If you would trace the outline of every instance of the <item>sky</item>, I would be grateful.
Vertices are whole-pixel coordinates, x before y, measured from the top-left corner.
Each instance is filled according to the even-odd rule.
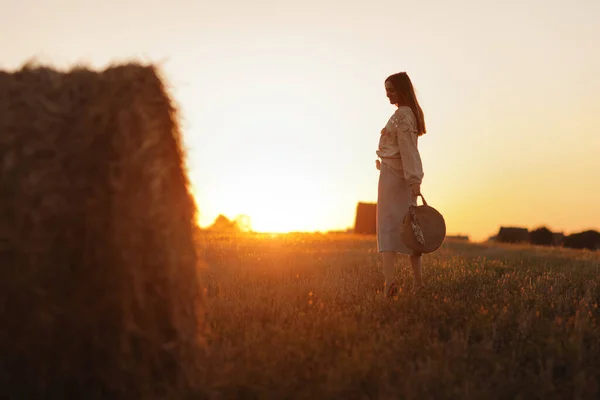
[[[219,215],[248,215],[256,231],[320,231],[346,229],[353,226],[357,201],[376,202],[378,175],[375,164],[379,133],[395,109],[385,98],[384,79],[392,73],[406,71],[412,79],[425,115],[428,133],[418,140],[425,174],[421,190],[429,204],[445,215],[448,234],[464,234],[481,241],[496,233],[500,226],[520,226],[532,229],[542,225],[567,234],[600,227],[600,50],[600,0],[457,0],[453,1],[347,0],[268,1],[264,0],[102,0],[0,0],[0,48],[4,49],[0,68],[13,69],[32,59],[61,68],[83,63],[99,69],[125,60],[157,64],[180,111],[189,175],[198,206],[201,226],[207,226]]]

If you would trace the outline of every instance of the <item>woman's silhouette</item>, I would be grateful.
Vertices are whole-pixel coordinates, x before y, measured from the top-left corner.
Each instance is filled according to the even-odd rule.
[[[391,297],[399,293],[395,278],[395,264],[397,253],[408,254],[413,271],[415,288],[423,287],[421,272],[421,254],[414,253],[402,242],[402,221],[411,203],[415,203],[420,191],[420,186],[424,175],[418,147],[418,137],[426,133],[423,112],[416,97],[412,83],[406,71],[389,76],[385,81],[386,93],[390,103],[396,105],[397,109],[382,130],[379,143],[379,148],[376,153],[381,160],[376,160],[376,166],[380,173],[378,187],[377,216],[377,242],[378,250],[383,256],[383,268],[385,279],[384,294]]]

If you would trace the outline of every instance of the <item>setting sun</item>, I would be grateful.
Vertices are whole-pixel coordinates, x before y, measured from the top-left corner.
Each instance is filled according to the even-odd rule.
[[[220,208],[227,217],[233,219],[240,215],[249,216],[251,228],[254,232],[283,233],[294,231],[312,231],[327,230],[330,222],[323,213],[316,193],[322,192],[317,181],[310,181],[299,175],[295,176],[290,176],[289,172],[272,171],[268,174],[259,175],[249,167],[246,175],[237,179],[235,185],[225,185],[220,192]]]

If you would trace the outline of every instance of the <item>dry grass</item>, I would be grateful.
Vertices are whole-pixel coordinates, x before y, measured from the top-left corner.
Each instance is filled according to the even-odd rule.
[[[496,247],[458,242],[447,243],[436,253],[423,259],[429,289],[419,294],[411,293],[408,265],[405,260],[397,276],[404,290],[392,301],[383,300],[376,290],[382,280],[381,267],[373,238],[356,236],[296,235],[273,237],[262,235],[209,235],[200,236],[201,251],[205,254],[207,266],[205,271],[210,347],[199,376],[205,398],[218,399],[521,399],[596,399],[600,392],[600,330],[598,326],[600,295],[600,253],[515,246]]]

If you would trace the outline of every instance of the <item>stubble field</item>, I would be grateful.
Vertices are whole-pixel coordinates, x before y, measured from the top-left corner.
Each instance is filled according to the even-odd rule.
[[[293,234],[275,236],[255,234],[200,234],[199,244],[204,260],[203,273],[208,340],[199,377],[206,398],[217,399],[557,399],[597,398],[600,392],[600,330],[598,326],[600,295],[600,254],[588,251],[448,242],[436,253],[424,256],[423,264],[427,290],[413,294],[408,259],[400,259],[397,277],[402,289],[397,298],[388,301],[378,291],[383,279],[374,237],[347,235]]]

